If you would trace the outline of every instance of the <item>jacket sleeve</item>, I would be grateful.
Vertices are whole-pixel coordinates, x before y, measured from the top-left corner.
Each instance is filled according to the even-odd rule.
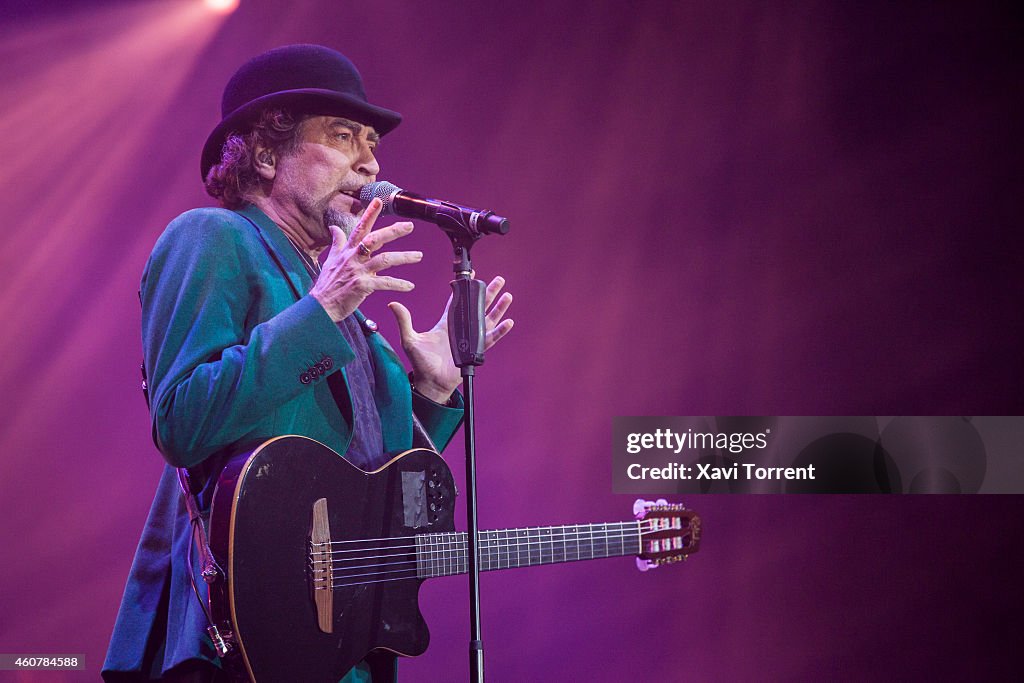
[[[152,431],[157,446],[173,467],[191,467],[245,436],[272,411],[323,381],[326,371],[352,361],[355,354],[319,303],[308,295],[265,321],[255,320],[263,275],[254,260],[263,249],[251,243],[256,239],[249,226],[231,212],[214,208],[189,211],[173,221],[158,241],[147,264],[141,285],[143,346],[150,387]]]
[[[464,403],[461,393],[456,391],[453,398],[451,407],[437,403],[416,392],[412,392],[412,405],[413,411],[420,420],[424,428],[440,452],[444,451],[457,430],[461,426],[464,415]]]

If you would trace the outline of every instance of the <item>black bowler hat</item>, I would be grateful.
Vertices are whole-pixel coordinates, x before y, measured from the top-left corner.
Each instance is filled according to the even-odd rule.
[[[345,117],[373,127],[381,136],[389,132],[401,122],[401,114],[368,103],[360,75],[353,63],[341,53],[323,46],[307,44],[296,44],[273,49],[251,59],[240,67],[226,85],[222,99],[222,120],[208,137],[202,153],[201,172],[204,180],[211,167],[219,162],[224,141],[232,131],[241,131],[256,120],[263,110],[273,107],[285,108],[295,113]]]

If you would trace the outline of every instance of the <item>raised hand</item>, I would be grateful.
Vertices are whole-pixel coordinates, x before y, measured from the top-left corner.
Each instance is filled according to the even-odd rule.
[[[440,318],[432,328],[424,332],[418,332],[414,330],[410,311],[403,305],[394,301],[388,304],[396,318],[400,332],[402,346],[412,365],[417,392],[439,403],[445,403],[460,383],[461,373],[454,363],[449,344],[447,321],[448,311],[452,301],[450,295]],[[512,302],[512,295],[507,292],[497,297],[506,281],[499,276],[491,280],[485,291],[485,307],[488,311],[485,318],[485,349],[490,348],[513,328],[513,319],[502,319]]]
[[[422,251],[398,251],[373,253],[384,245],[412,232],[412,222],[401,222],[370,232],[381,211],[382,202],[375,198],[368,206],[356,227],[347,239],[341,227],[331,225],[332,246],[319,276],[310,293],[323,307],[335,323],[350,315],[372,292],[381,290],[410,291],[415,287],[412,282],[399,278],[377,275],[380,271],[394,266],[415,263],[422,259]]]

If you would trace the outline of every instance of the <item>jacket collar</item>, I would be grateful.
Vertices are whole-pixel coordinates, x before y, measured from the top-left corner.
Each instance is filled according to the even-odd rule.
[[[299,299],[312,288],[312,280],[308,273],[304,264],[296,249],[280,227],[275,223],[261,210],[253,204],[247,204],[235,212],[250,220],[256,226],[275,259],[284,272]]]

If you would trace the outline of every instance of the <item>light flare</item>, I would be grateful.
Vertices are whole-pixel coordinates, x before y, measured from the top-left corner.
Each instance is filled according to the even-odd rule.
[[[204,0],[204,4],[206,8],[214,12],[226,15],[232,13],[239,5],[239,0]]]
[[[128,181],[153,151],[156,130],[221,23],[196,2],[159,2],[89,12],[25,25],[7,25],[0,34],[0,79],[7,84],[0,122],[0,136],[15,141],[0,172],[0,183],[15,190],[2,199],[7,226],[0,264],[7,276],[0,298],[0,317],[19,334],[0,337],[0,353],[17,360],[0,369],[0,387],[20,386],[23,399],[0,419],[0,433],[7,443],[29,438],[38,431],[39,415],[53,413],[52,387],[62,386],[71,396],[72,382],[89,363],[89,356],[117,346],[120,324],[104,325],[112,302],[137,287],[138,273],[152,240],[139,226],[116,226],[117,209],[125,205]],[[62,320],[62,341],[54,345],[52,325],[57,311],[67,311],[70,305],[78,314]],[[25,349],[47,349],[45,364]],[[146,201],[164,211],[162,195]],[[114,267],[100,266],[105,259]]]

